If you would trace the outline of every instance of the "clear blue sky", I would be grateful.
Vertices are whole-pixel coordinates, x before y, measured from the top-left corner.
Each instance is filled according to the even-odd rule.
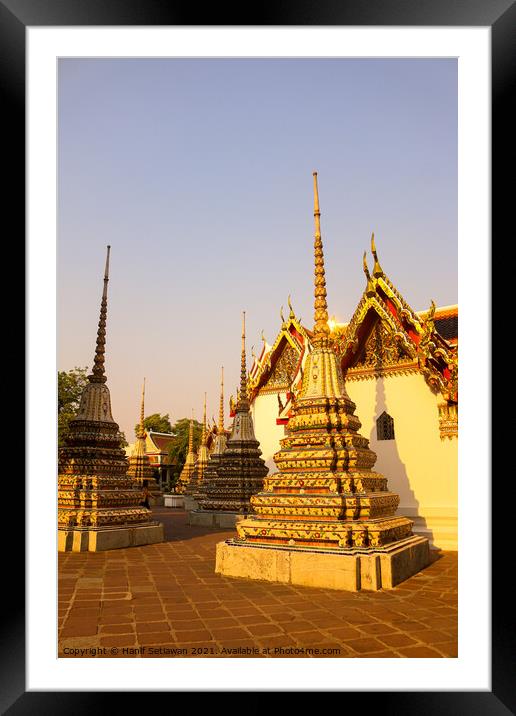
[[[339,321],[348,321],[364,289],[362,254],[374,230],[381,265],[413,309],[457,303],[457,60],[305,59],[60,59],[58,73],[58,369],[92,365],[106,244],[112,244],[107,344],[107,369],[114,416],[132,442],[143,375],[147,377],[147,412],[169,413],[173,421],[194,411],[200,419],[204,391],[208,391],[208,414],[217,416],[220,364],[225,365],[227,398],[238,383],[241,309],[248,311],[248,353],[253,343],[258,350],[262,328],[271,343],[280,327],[279,311],[290,293],[295,310],[310,328],[313,321],[313,217],[312,170],[318,171],[329,310]]]

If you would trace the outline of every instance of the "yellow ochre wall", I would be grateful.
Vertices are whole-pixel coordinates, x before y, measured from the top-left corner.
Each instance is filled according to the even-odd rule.
[[[388,489],[400,496],[399,513],[414,519],[414,531],[428,537],[434,547],[446,550],[457,550],[457,490],[458,468],[457,438],[441,440],[439,433],[438,408],[440,397],[433,394],[420,373],[370,379],[358,381],[346,380],[346,389],[350,398],[356,403],[356,412],[363,426],[359,432],[370,440],[370,445],[377,455],[376,470],[388,477]],[[272,456],[279,448],[279,441],[285,429],[275,423],[278,412],[277,394],[257,395],[252,407],[255,432],[270,472],[276,471]],[[376,441],[376,420],[384,410],[394,419],[395,441]]]

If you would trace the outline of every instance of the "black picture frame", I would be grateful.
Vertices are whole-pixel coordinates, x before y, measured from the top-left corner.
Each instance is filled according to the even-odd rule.
[[[324,0],[311,4],[305,0],[261,7],[250,19],[241,10],[217,5],[202,7],[202,23],[196,22],[200,13],[195,5],[185,6],[150,0],[0,0],[0,90],[3,96],[2,113],[6,183],[3,188],[4,218],[13,218],[9,239],[10,247],[19,249],[24,262],[25,210],[25,39],[27,26],[136,25],[140,26],[231,25],[481,26],[492,28],[492,237],[501,237],[509,226],[508,215],[513,206],[512,117],[510,110],[511,89],[515,85],[516,7],[513,0],[363,0],[344,1]],[[343,706],[349,707],[355,700],[369,711],[381,701],[382,714],[504,714],[516,712],[515,668],[513,623],[513,608],[507,584],[510,557],[503,549],[509,542],[507,519],[493,531],[492,571],[492,692],[368,692],[367,697],[357,692],[345,692]],[[9,543],[9,560],[4,559],[4,570],[8,570],[9,580],[4,585],[0,706],[2,713],[79,714],[121,709],[121,693],[25,692],[25,616],[24,545],[20,519],[23,503],[23,488],[20,484],[15,500],[18,507],[10,533],[18,536]],[[494,514],[505,514],[495,504],[503,499],[507,510],[506,481],[493,485]],[[23,307],[23,292],[16,296],[16,312],[21,315]],[[131,693],[132,706],[137,708],[143,694]],[[493,335],[498,325],[493,312]],[[18,394],[17,403],[23,407],[23,398]],[[20,443],[16,451],[22,455],[23,447]],[[252,709],[259,709],[259,696]]]

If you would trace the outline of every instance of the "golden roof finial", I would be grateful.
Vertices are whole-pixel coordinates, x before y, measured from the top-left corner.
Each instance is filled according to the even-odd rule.
[[[238,394],[238,401],[240,402],[247,401],[247,377],[246,362],[245,339],[245,311],[243,311],[242,316],[242,337],[241,360],[241,371],[240,388]]]
[[[318,190],[317,176],[317,172],[313,171],[314,189],[314,218],[315,222],[314,253],[314,262],[315,266],[314,273],[315,296],[314,309],[314,341],[317,342],[328,337],[330,332],[328,324],[328,314],[326,296],[326,289],[323,248],[320,226],[320,214]]]
[[[289,317],[290,319],[294,319],[295,318],[295,314],[292,306],[290,293],[288,297],[288,304],[290,311]]]
[[[371,238],[371,251],[373,255],[374,259],[373,275],[375,278],[383,276],[383,271],[379,263],[375,245],[374,234],[373,231]]]
[[[221,391],[220,396],[219,417],[219,421],[218,430],[221,435],[224,431],[224,369],[222,365],[221,372]]]
[[[107,308],[107,290],[109,278],[109,269],[110,247],[108,244],[104,277],[104,283],[101,304],[100,314],[97,333],[96,348],[92,373],[88,377],[90,383],[104,383],[108,380],[105,374],[105,367],[104,363],[106,330]]]
[[[263,342],[265,346],[267,342],[264,334],[264,329],[262,329],[261,335],[261,339]]]
[[[370,274],[367,263],[367,253],[368,252],[364,251],[363,258],[363,269],[367,279],[369,281],[371,277]]]
[[[371,275],[368,268],[367,261],[367,253],[368,252],[364,251],[363,260],[363,269],[367,279],[366,294],[370,296],[374,294],[374,285],[371,278]]]
[[[283,324],[285,323],[285,318],[283,314],[283,304],[280,308],[280,317]]]

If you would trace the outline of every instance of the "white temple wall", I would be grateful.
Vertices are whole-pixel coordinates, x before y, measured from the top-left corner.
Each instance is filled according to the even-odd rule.
[[[458,465],[457,438],[441,440],[439,433],[438,404],[440,397],[433,394],[420,373],[346,382],[348,396],[357,404],[356,412],[363,426],[359,432],[370,440],[370,445],[377,455],[376,469],[387,477],[389,490],[400,495],[399,513],[414,519],[414,530],[428,537],[435,547],[446,550],[457,550],[457,495]],[[270,473],[277,471],[272,455],[280,448],[279,441],[284,434],[284,426],[275,424],[278,413],[277,393],[256,396],[252,409],[255,432]],[[394,419],[395,440],[376,440],[376,420],[384,410]]]
[[[361,434],[369,438],[371,449],[377,453],[376,469],[387,477],[389,490],[400,495],[399,513],[415,519],[414,530],[429,537],[435,547],[450,550],[457,550],[458,459],[457,438],[441,440],[439,433],[438,404],[442,398],[433,394],[420,373],[346,382],[346,388],[349,396],[357,405],[356,412],[362,423]],[[395,440],[377,440],[376,420],[384,410],[394,419]]]
[[[278,414],[278,400],[276,392],[270,394],[258,395],[251,406],[252,417],[256,436],[260,443],[260,447],[262,451],[262,458],[264,459],[269,470],[269,474],[276,472],[277,468],[274,463],[273,456],[280,448],[280,440],[285,434],[284,425],[276,425],[276,418]],[[284,392],[281,398],[285,399]]]

